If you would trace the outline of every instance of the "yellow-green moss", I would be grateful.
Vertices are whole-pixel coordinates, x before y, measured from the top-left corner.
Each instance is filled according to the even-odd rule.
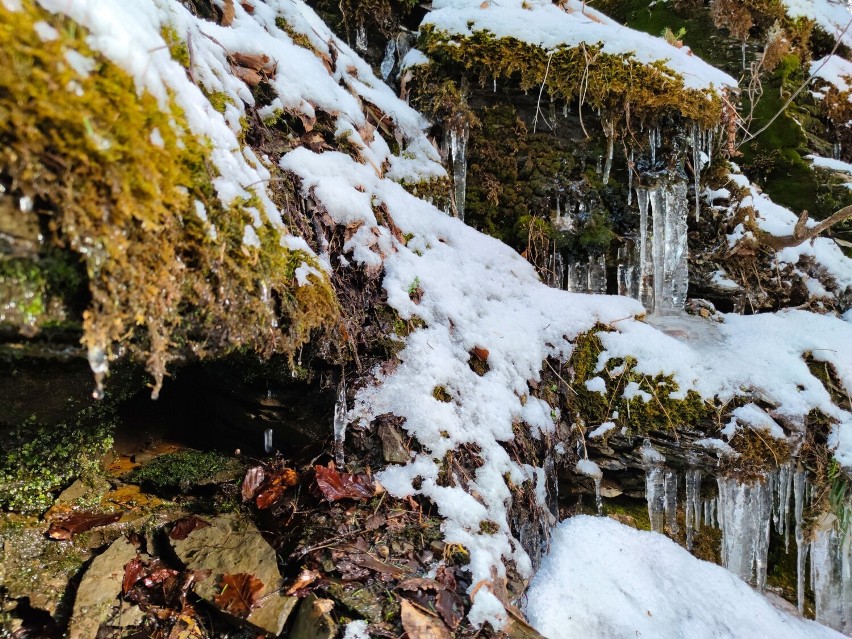
[[[581,47],[562,46],[554,49],[547,72],[549,54],[544,48],[512,38],[498,38],[487,31],[478,31],[469,36],[451,35],[427,25],[421,29],[421,48],[443,67],[459,66],[479,76],[481,82],[497,79],[511,80],[525,91],[543,86],[550,95],[574,103],[582,93],[586,105],[618,118],[624,126],[637,125],[639,121],[658,122],[667,116],[679,115],[707,127],[715,125],[719,121],[721,101],[714,92],[685,89],[680,77],[661,62],[643,63],[628,55],[604,54],[598,44]]]
[[[611,420],[619,427],[626,427],[630,433],[645,433],[651,430],[673,430],[684,426],[694,428],[707,423],[713,413],[711,407],[694,391],[688,390],[682,400],[671,397],[681,391],[672,377],[660,374],[649,376],[635,371],[637,361],[631,358],[608,360],[601,371],[597,370],[599,358],[604,349],[597,333],[607,328],[599,326],[592,330],[577,337],[569,365],[575,371],[572,383],[574,392],[568,400],[569,409],[586,424],[598,424]],[[623,396],[625,388],[630,381],[638,384],[640,390],[651,395],[646,402],[638,395],[628,400]],[[597,376],[604,380],[606,389],[603,394],[586,389],[585,382]]]
[[[310,276],[310,285],[296,286],[294,272],[303,263],[318,266],[312,256],[280,246],[279,232],[266,225],[256,230],[261,242],[259,249],[243,245],[244,227],[252,223],[254,210],[263,210],[257,201],[237,201],[226,207],[216,197],[213,181],[217,176],[210,160],[210,147],[188,132],[185,117],[174,103],[164,112],[151,94],[138,92],[131,76],[87,47],[85,30],[70,20],[38,9],[30,3],[17,13],[0,6],[0,170],[51,204],[57,239],[84,257],[92,300],[84,316],[84,345],[113,357],[117,342],[146,363],[159,388],[168,362],[183,353],[217,355],[244,346],[265,355],[294,352],[315,329],[333,320],[338,312],[334,294],[325,276]],[[87,76],[80,75],[65,62],[65,53],[71,49],[91,59],[96,68]],[[35,22],[48,21],[60,36],[44,43],[34,31]],[[196,202],[202,202],[216,233],[196,215]]]
[[[167,44],[171,57],[185,68],[189,68],[191,63],[189,47],[187,43],[181,38],[173,27],[169,26],[164,26],[161,30],[161,35]]]

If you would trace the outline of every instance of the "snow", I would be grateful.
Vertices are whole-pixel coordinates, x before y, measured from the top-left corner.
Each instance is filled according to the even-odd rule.
[[[847,29],[852,17],[845,0],[782,0],[782,4],[786,7],[787,14],[794,18],[804,17],[812,20],[830,35],[837,37],[842,35],[841,40],[847,46],[852,46],[852,27]]]
[[[602,436],[617,427],[614,422],[609,421],[603,423],[589,433],[588,436],[591,439],[597,438]]]
[[[841,292],[852,285],[852,259],[848,258],[833,239],[825,237],[819,237],[799,245],[783,249],[776,254],[780,264],[796,265],[806,256],[811,258],[834,279]],[[733,164],[729,178],[739,186],[748,189],[750,194],[740,202],[739,209],[752,208],[756,214],[756,222],[761,229],[777,236],[784,236],[792,234],[798,218],[796,214],[784,207],[775,203],[753,185]],[[750,235],[741,224],[727,237],[731,247],[745,237]],[[840,166],[824,158],[816,161],[825,164],[829,162],[834,166]],[[817,223],[813,220],[808,220],[808,227]]]
[[[591,378],[585,382],[586,389],[592,392],[596,392],[602,394],[606,392],[606,385],[604,379],[598,376]]]
[[[608,518],[577,516],[564,521],[555,529],[549,554],[545,558],[528,591],[525,611],[532,626],[551,639],[633,637],[682,639],[752,639],[760,636],[778,639],[839,639],[842,635],[816,623],[795,617],[774,607],[770,602],[724,568],[698,559],[674,542],[656,533],[635,530]]]
[[[814,78],[818,78],[834,86],[842,93],[850,89],[849,81],[852,76],[852,62],[849,61],[837,55],[831,55],[811,62],[809,72]]]
[[[810,160],[815,167],[836,171],[852,175],[852,164],[835,159],[830,158],[826,158],[811,154],[805,157]]]
[[[195,18],[176,0],[38,0],[44,8],[65,13],[88,29],[90,46],[124,68],[167,109],[170,97],[186,114],[191,134],[211,143],[217,193],[224,203],[254,196],[259,205],[243,239],[249,246],[259,242],[256,229],[266,223],[280,230],[282,245],[310,252],[304,239],[288,234],[267,189],[272,169],[239,141],[240,119],[254,100],[250,89],[231,72],[228,53],[266,54],[275,65],[269,118],[279,109],[311,123],[319,110],[334,115],[337,129],[361,150],[364,164],[341,152],[316,153],[302,146],[283,155],[278,167],[298,179],[300,192],[321,219],[347,228],[340,269],[356,265],[382,278],[388,304],[404,319],[420,318],[425,325],[408,335],[395,369],[373,370],[374,384],[360,387],[347,417],[368,428],[374,418],[390,412],[404,419],[403,428],[419,442],[419,452],[406,464],[387,468],[377,478],[394,497],[420,494],[433,500],[444,519],[445,542],[465,545],[470,553],[470,584],[506,577],[506,562],[513,562],[522,578],[531,576],[531,561],[509,530],[510,483],[539,482],[540,470],[513,460],[501,443],[513,440],[515,424],[526,423],[535,437],[555,433],[559,412],[531,395],[545,359],[569,360],[576,336],[602,323],[616,330],[599,335],[606,351],[600,364],[610,357],[635,357],[639,374],[671,373],[680,386],[723,401],[753,390],[774,407],[772,418],[788,429],[802,426],[804,415],[816,407],[837,421],[829,440],[840,463],[852,467],[852,415],[833,405],[824,387],[809,371],[802,354],[833,364],[844,387],[852,390],[852,323],[799,310],[751,317],[725,316],[723,324],[686,320],[698,339],[677,339],[633,318],[645,311],[639,302],[625,297],[573,294],[545,286],[529,263],[498,240],[482,235],[405,190],[401,184],[447,176],[425,134],[426,120],[398,98],[345,43],[336,38],[312,10],[299,0],[266,0],[248,14],[238,2],[233,26],[225,27]],[[609,53],[633,53],[642,61],[663,60],[692,87],[720,87],[734,82],[681,49],[623,27],[573,0],[563,6],[532,2],[529,11],[513,0],[480,8],[479,1],[439,0],[426,21],[467,34],[469,18],[475,28],[526,39],[545,48],[601,41]],[[833,241],[822,238],[778,255],[792,265],[809,254],[841,283],[852,284],[852,265]],[[209,93],[224,92],[231,101],[224,115],[213,109],[201,89],[171,57],[159,31],[167,25],[193,41],[193,77]],[[482,461],[467,485],[439,486],[439,466],[446,453],[475,443]],[[749,199],[766,228],[790,230],[796,216],[754,191]],[[501,625],[508,617],[498,598],[480,587],[469,615],[471,622]],[[395,155],[365,115],[365,104],[381,113],[400,145]],[[473,347],[488,348],[489,370],[481,377],[466,364]],[[301,48],[274,23],[280,16],[314,48]],[[646,464],[665,461],[658,452],[642,450]],[[296,269],[300,286],[319,271]],[[451,398],[450,402],[437,401],[433,391],[440,385]],[[650,400],[650,394],[628,385],[624,392]],[[498,524],[494,535],[480,531],[485,520]],[[423,294],[415,301],[408,292],[415,281]],[[377,209],[394,225],[376,219]],[[206,220],[203,204],[194,213]]]
[[[370,639],[370,636],[367,631],[368,622],[361,620],[346,623],[343,639]]]
[[[599,479],[603,476],[601,468],[595,462],[588,459],[580,459],[575,466],[576,471],[581,474],[595,479]]]
[[[603,53],[615,55],[627,55],[644,64],[664,62],[666,67],[683,78],[685,88],[703,90],[710,88],[736,87],[738,83],[731,76],[702,61],[686,47],[678,48],[661,39],[634,30],[622,25],[578,0],[567,0],[557,5],[546,0],[505,0],[486,2],[479,0],[435,0],[432,4],[433,9],[422,22],[450,34],[467,36],[480,31],[487,31],[499,38],[512,38],[550,50],[563,46],[574,47],[582,44],[601,44]]]

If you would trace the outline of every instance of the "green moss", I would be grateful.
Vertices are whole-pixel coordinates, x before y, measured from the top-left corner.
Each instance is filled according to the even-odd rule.
[[[262,246],[249,248],[242,240],[246,227],[263,208],[257,199],[221,204],[216,195],[209,145],[190,134],[185,117],[173,102],[165,111],[151,94],[138,92],[132,77],[88,48],[85,30],[69,19],[43,11],[30,3],[17,13],[0,7],[0,170],[53,206],[53,224],[65,245],[83,257],[92,301],[84,316],[84,345],[110,359],[119,340],[127,352],[146,362],[158,390],[170,361],[182,354],[220,355],[236,348],[250,348],[264,355],[293,352],[307,340],[313,329],[335,322],[338,304],[325,275],[311,275],[307,285],[297,286],[293,272],[302,263],[317,267],[314,257],[282,247],[277,231],[264,224],[257,232]],[[79,75],[63,61],[70,48],[93,60],[96,69],[86,77]],[[57,39],[43,43],[32,26],[41,20],[49,23],[60,33]],[[195,211],[198,204],[204,205],[209,223],[202,222]]]
[[[149,487],[158,492],[180,491],[185,492],[202,484],[210,483],[224,474],[235,474],[244,465],[240,460],[217,453],[192,450],[186,450],[165,454],[155,458],[149,463],[142,467],[133,471],[127,478],[128,481]]]
[[[103,457],[111,447],[115,420],[114,413],[108,404],[98,403],[82,411],[73,421],[49,426],[31,421],[3,431],[2,455],[0,459],[0,507],[21,512],[40,512],[50,506],[53,500],[53,493],[68,484],[77,477],[91,475],[99,472]]]
[[[713,93],[685,89],[682,80],[662,63],[644,64],[628,55],[613,55],[602,53],[600,46],[558,47],[553,51],[547,74],[549,53],[543,48],[511,38],[498,38],[486,31],[478,31],[469,36],[450,35],[427,25],[421,29],[421,48],[444,69],[460,68],[478,76],[482,83],[496,79],[508,80],[518,85],[522,91],[544,86],[549,96],[573,103],[582,95],[588,107],[603,111],[625,129],[642,121],[655,123],[672,116],[683,117],[709,127],[718,123],[722,101]],[[586,64],[589,58],[594,58],[594,64]]]
[[[189,68],[191,63],[189,47],[172,26],[164,26],[161,30],[161,35],[167,44],[171,57],[185,68]]]
[[[500,529],[499,525],[495,522],[490,520],[482,520],[479,525],[479,530],[480,534],[493,535],[497,533]]]
[[[597,424],[607,421],[614,421],[618,427],[626,427],[629,433],[642,434],[654,430],[673,430],[684,426],[694,428],[708,424],[714,412],[695,391],[688,390],[683,398],[677,398],[681,391],[672,377],[659,374],[652,377],[636,371],[636,362],[633,358],[608,360],[599,372],[597,368],[603,348],[597,333],[605,328],[599,327],[578,337],[575,343],[570,364],[574,371],[573,388],[575,392],[568,400],[569,409],[584,423]],[[586,389],[585,382],[597,376],[604,380],[606,387],[604,394]],[[630,383],[640,392],[628,400],[624,396],[625,390]]]
[[[439,401],[444,403],[448,403],[452,401],[452,397],[444,386],[436,386],[433,390],[432,395],[435,399]]]
[[[233,103],[231,97],[225,92],[213,92],[206,95],[212,107],[219,113],[224,113],[228,105]]]

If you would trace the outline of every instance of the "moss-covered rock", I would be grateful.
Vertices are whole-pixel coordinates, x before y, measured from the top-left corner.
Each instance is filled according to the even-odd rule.
[[[83,317],[84,337],[95,372],[102,374],[122,349],[144,361],[154,378],[155,395],[171,360],[190,354],[204,356],[246,346],[263,355],[294,352],[318,328],[334,321],[337,311],[334,293],[312,255],[283,247],[279,231],[266,225],[256,229],[257,242],[243,242],[246,226],[254,226],[260,203],[242,199],[225,206],[216,195],[210,145],[191,134],[185,118],[173,101],[165,112],[151,94],[138,91],[131,76],[90,49],[80,25],[26,3],[20,12],[0,7],[0,172],[46,203],[56,242],[80,255],[85,264],[91,302]],[[39,310],[39,280],[33,280],[24,310],[30,315]],[[180,63],[186,46],[173,31],[166,31],[168,46]],[[34,25],[42,21],[57,31],[55,39],[41,40]],[[303,264],[316,268],[301,287],[294,273]],[[81,62],[70,65],[67,55]]]

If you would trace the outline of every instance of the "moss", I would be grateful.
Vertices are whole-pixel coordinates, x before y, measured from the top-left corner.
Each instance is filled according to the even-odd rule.
[[[149,487],[158,492],[182,491],[186,492],[200,485],[212,482],[223,474],[235,475],[243,464],[240,460],[217,453],[192,450],[185,450],[159,456],[144,466],[135,470],[127,477],[128,481]]]
[[[482,520],[479,525],[479,530],[480,534],[487,535],[493,535],[497,533],[500,529],[499,525],[495,522],[490,520]]]
[[[38,9],[30,3],[17,13],[0,6],[0,170],[51,204],[57,240],[83,257],[92,301],[84,316],[84,343],[99,359],[113,359],[118,341],[126,351],[146,362],[157,391],[170,361],[184,354],[221,355],[235,348],[249,347],[264,355],[294,352],[316,328],[333,322],[338,312],[334,293],[324,275],[311,275],[309,285],[296,286],[294,274],[300,263],[317,266],[312,256],[282,247],[277,231],[266,225],[257,230],[262,245],[258,248],[243,245],[245,228],[264,207],[254,200],[238,200],[225,207],[216,196],[209,145],[189,134],[185,117],[173,102],[164,111],[152,95],[138,92],[132,77],[88,48],[85,30],[70,20]],[[87,76],[80,76],[63,61],[70,48],[91,59],[97,68]],[[50,23],[60,33],[57,39],[43,43],[32,26],[41,20]],[[196,215],[197,205],[204,205],[210,226]]]
[[[90,476],[99,473],[104,455],[110,450],[115,423],[114,413],[108,404],[98,403],[84,410],[74,419],[62,424],[48,426],[32,421],[20,424],[3,432],[2,456],[0,456],[0,507],[21,512],[40,512],[50,506],[53,500],[52,493],[62,488],[79,476]]]
[[[436,386],[433,390],[432,395],[435,399],[439,401],[444,403],[448,403],[452,401],[452,397],[444,386]]]
[[[591,331],[579,336],[575,342],[570,364],[574,371],[572,385],[575,392],[569,397],[568,407],[583,423],[596,424],[612,420],[619,427],[626,427],[629,433],[643,434],[653,430],[672,430],[682,427],[706,427],[713,414],[711,407],[694,391],[688,390],[683,398],[677,398],[681,391],[672,377],[659,374],[652,377],[636,371],[636,361],[632,358],[607,360],[600,371],[596,370],[603,347],[597,333],[607,328],[599,326]],[[585,386],[586,381],[597,376],[602,377],[607,388],[603,394],[590,391]],[[623,396],[628,383],[641,392],[628,399]],[[647,402],[640,394],[647,394]]]
[[[421,29],[421,48],[440,65],[446,69],[459,68],[477,75],[482,83],[496,79],[508,80],[518,85],[521,90],[528,90],[542,86],[551,97],[573,103],[583,96],[586,106],[609,114],[624,131],[641,122],[656,123],[667,117],[677,116],[689,119],[708,127],[716,124],[720,116],[721,102],[717,95],[684,88],[682,80],[662,63],[644,64],[628,55],[612,55],[603,53],[600,46],[558,47],[552,52],[549,71],[545,78],[549,54],[544,48],[511,38],[498,38],[486,31],[478,31],[469,36],[450,35],[427,25]],[[586,63],[593,58],[594,64]]]
[[[225,92],[213,92],[206,95],[212,107],[218,112],[224,114],[228,105],[233,103],[231,97]]]
[[[188,45],[172,26],[164,26],[161,30],[161,35],[167,44],[169,51],[171,57],[183,67],[188,69],[191,63],[190,54]]]
[[[723,458],[721,465],[726,474],[734,473],[746,479],[750,478],[757,479],[762,478],[766,472],[773,470],[790,459],[791,455],[791,448],[786,440],[776,438],[770,435],[768,431],[762,431],[746,427],[740,427],[729,441],[730,446],[738,453],[737,457],[729,456]]]

